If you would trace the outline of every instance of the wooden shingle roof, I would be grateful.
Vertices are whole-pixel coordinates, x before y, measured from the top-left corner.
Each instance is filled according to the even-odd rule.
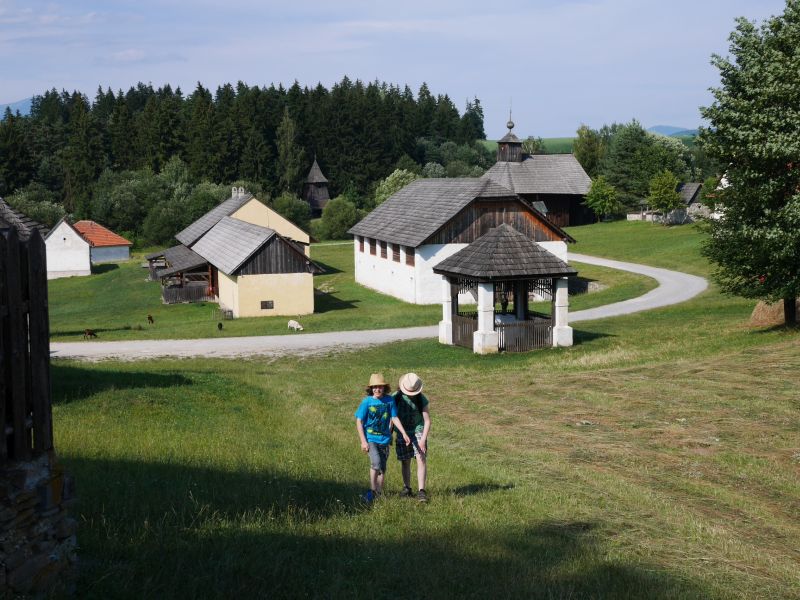
[[[541,277],[563,277],[577,274],[576,270],[544,248],[506,223],[493,229],[471,244],[437,264],[433,269],[434,273],[456,277],[464,277],[481,281],[487,281]]]
[[[226,216],[224,216],[201,238],[200,238],[191,249],[225,274],[231,275],[251,256],[271,238],[277,234],[274,230],[249,223]]]
[[[319,166],[315,157],[311,168],[306,179],[306,183],[314,184],[315,183],[327,183],[328,181],[326,177],[323,174]]]
[[[48,232],[48,228],[37,222],[11,207],[3,198],[0,198],[0,228],[4,224],[17,230],[18,237],[22,240],[27,240],[34,229],[38,229],[42,237],[45,238]]]
[[[82,220],[73,224],[72,227],[93,247],[128,246],[133,245],[130,241],[99,224],[90,220]]]
[[[415,180],[391,196],[347,232],[353,235],[360,235],[383,241],[414,247],[419,246],[471,202],[478,198],[513,198],[516,194],[490,180],[482,178],[433,178]]]
[[[229,216],[235,212],[246,203],[253,198],[252,194],[246,193],[239,195],[234,195],[217,206],[202,216],[176,235],[175,238],[184,245],[189,246],[193,244],[220,221],[224,217]]]
[[[178,245],[149,255],[145,258],[151,259],[163,256],[168,265],[167,267],[157,270],[157,276],[162,277],[199,268],[209,262],[191,249],[183,245]]]
[[[702,183],[694,182],[688,182],[690,183],[685,183],[680,186],[679,191],[682,200],[687,206],[695,202],[699,201],[699,193],[702,187]]]
[[[572,154],[529,155],[521,162],[511,162],[499,161],[483,175],[518,194],[557,194],[584,195],[588,193],[592,181]]]

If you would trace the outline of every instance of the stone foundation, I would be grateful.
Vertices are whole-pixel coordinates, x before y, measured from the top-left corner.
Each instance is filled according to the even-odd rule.
[[[76,538],[77,522],[66,514],[74,499],[74,482],[57,462],[53,454],[49,453],[29,462],[12,462],[0,467],[0,597],[10,597],[18,595],[56,590],[69,591],[75,571],[77,542]]]

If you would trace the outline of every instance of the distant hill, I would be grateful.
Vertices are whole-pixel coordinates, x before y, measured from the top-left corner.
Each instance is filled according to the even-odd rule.
[[[695,136],[699,133],[697,129],[689,129],[684,127],[680,127],[664,125],[659,125],[648,128],[647,131],[667,136],[677,136],[681,137],[690,136]]]
[[[6,108],[10,108],[13,114],[18,111],[23,115],[29,115],[31,110],[32,98],[28,98],[13,103],[7,104],[0,104],[0,119],[5,112]]]

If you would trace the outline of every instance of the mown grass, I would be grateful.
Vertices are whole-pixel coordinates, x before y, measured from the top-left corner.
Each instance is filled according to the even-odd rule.
[[[51,337],[54,341],[81,341],[85,328],[95,329],[99,341],[134,339],[180,339],[281,334],[287,333],[287,317],[249,318],[226,321],[221,332],[217,329],[216,304],[208,303],[165,305],[161,304],[159,283],[146,280],[146,269],[141,268],[141,259],[122,263],[102,266],[90,277],[53,280],[49,282]],[[312,249],[314,259],[324,265],[328,272],[315,278],[315,287],[329,291],[315,295],[315,314],[298,317],[307,333],[333,331],[433,325],[441,319],[441,307],[411,305],[356,284],[353,275],[352,245],[347,244],[320,244]],[[574,299],[573,310],[587,308],[641,295],[656,285],[651,279],[618,271],[577,264],[581,276],[600,282],[607,287],[600,292],[578,296]],[[145,317],[152,315],[155,322],[151,326]]]
[[[690,302],[646,313],[578,324],[573,348],[484,357],[431,341],[409,342],[322,357],[288,357],[277,360],[172,360],[89,364],[61,361],[53,363],[56,448],[79,485],[80,597],[313,597],[788,598],[800,596],[800,398],[800,346],[797,331],[748,329],[746,323],[752,302],[724,297],[713,289]],[[392,381],[411,369],[421,375],[432,404],[429,505],[398,498],[399,470],[391,457],[387,498],[370,510],[356,500],[367,483],[367,460],[358,448],[352,415],[370,372],[381,371]],[[687,250],[683,229],[649,238],[636,225],[634,234],[653,241],[639,250],[667,263],[682,256],[699,271],[707,270],[695,250]],[[606,224],[573,232],[582,244],[606,233]],[[604,249],[613,258],[639,259],[618,248]]]

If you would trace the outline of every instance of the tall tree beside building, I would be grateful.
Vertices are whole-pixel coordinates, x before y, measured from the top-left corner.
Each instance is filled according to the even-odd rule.
[[[276,137],[277,151],[277,161],[276,166],[279,185],[282,191],[288,191],[294,193],[300,186],[303,166],[305,162],[305,153],[297,142],[297,133],[295,124],[290,116],[288,107],[285,107],[282,119],[278,128]]]
[[[800,120],[797,113],[800,84],[797,74],[800,65],[800,0],[788,0],[783,14],[767,19],[760,27],[741,17],[730,37],[730,57],[713,56],[712,63],[720,72],[721,86],[712,90],[714,101],[711,106],[701,109],[701,114],[711,125],[701,131],[701,139],[707,153],[727,166],[726,177],[728,184],[715,198],[723,205],[721,218],[709,224],[710,236],[703,251],[717,266],[713,276],[724,291],[744,297],[783,302],[786,324],[797,325],[795,300],[800,294],[800,192]]]
[[[62,156],[64,172],[64,209],[81,217],[88,215],[92,187],[104,165],[104,156],[102,152],[102,143],[98,128],[91,115],[89,105],[85,98],[76,93],[73,98],[68,127],[68,143]]]
[[[573,143],[573,153],[575,157],[589,176],[594,178],[598,175],[605,151],[605,144],[602,135],[597,131],[587,126],[582,124],[577,131],[576,137]]]

